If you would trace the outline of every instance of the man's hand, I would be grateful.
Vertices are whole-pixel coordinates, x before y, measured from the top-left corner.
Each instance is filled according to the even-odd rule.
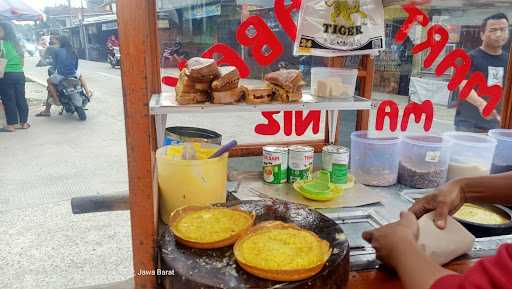
[[[409,212],[401,212],[399,221],[374,230],[363,233],[363,238],[375,248],[377,254],[377,258],[389,266],[393,267],[397,272],[405,289],[426,289],[431,288],[435,281],[444,276],[457,273],[445,269],[438,265],[429,257],[424,252],[417,243],[419,231],[418,223],[414,215]]]
[[[497,111],[495,109],[489,116],[485,117],[483,113],[483,112],[487,104],[485,101],[485,104],[479,104],[478,107],[480,114],[482,117],[488,120],[492,119],[496,119],[497,121],[501,123],[501,117]]]
[[[402,212],[400,215],[400,220],[394,223],[389,224],[374,230],[364,232],[362,236],[364,240],[371,244],[374,249],[376,250],[377,258],[389,266],[395,267],[399,257],[405,253],[401,251],[405,243],[413,244],[415,245],[417,241],[419,231],[417,219],[411,212]]]
[[[419,219],[423,215],[432,211],[435,211],[434,216],[434,222],[439,229],[444,229],[446,226],[446,222],[448,215],[451,215],[458,211],[465,201],[465,195],[462,189],[462,180],[454,180],[437,189],[436,191],[416,201],[409,210],[411,212]]]
[[[479,110],[480,114],[483,118],[488,119],[488,120],[493,118],[497,120],[497,121],[501,123],[501,117],[495,109],[489,116],[485,117],[483,114],[484,109],[487,105],[487,103],[484,99],[479,96],[475,90],[472,90],[469,95],[465,101],[466,101],[475,106]],[[467,83],[467,80],[466,80],[461,83],[460,88],[462,90]]]

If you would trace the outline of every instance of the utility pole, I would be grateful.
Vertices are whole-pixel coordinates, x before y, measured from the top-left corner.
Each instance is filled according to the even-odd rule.
[[[84,21],[84,7],[83,0],[81,0],[80,17],[80,30],[82,43],[84,44],[85,54],[85,59],[88,60],[89,60],[88,38],[85,28]],[[71,0],[67,0],[69,1]]]

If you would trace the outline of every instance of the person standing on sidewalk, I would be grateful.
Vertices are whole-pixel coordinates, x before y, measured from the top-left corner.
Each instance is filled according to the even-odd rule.
[[[0,96],[4,107],[7,125],[0,129],[0,132],[14,132],[19,123],[19,129],[27,129],[31,126],[28,123],[28,116],[29,110],[27,101],[25,95],[25,77],[23,68],[24,64],[24,55],[23,50],[16,36],[14,28],[9,22],[0,22],[0,50],[3,58],[7,60],[4,75],[0,82]]]
[[[509,55],[504,49],[509,39],[509,19],[504,13],[499,13],[488,17],[484,20],[481,26],[481,32],[482,46],[469,53],[472,60],[471,69],[471,73],[476,72],[482,72],[487,79],[488,85],[500,85],[504,88],[506,77]],[[501,100],[498,106],[490,118],[483,117],[482,113],[487,104],[485,98],[480,98],[475,90],[472,90],[467,100],[458,104],[454,123],[457,131],[481,133],[485,133],[500,126],[501,119],[499,115],[501,111],[502,104]],[[461,85],[461,89],[468,82],[464,81]]]

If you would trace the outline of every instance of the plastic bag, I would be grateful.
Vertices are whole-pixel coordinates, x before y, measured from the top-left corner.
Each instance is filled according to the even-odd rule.
[[[376,54],[385,48],[385,35],[384,10],[382,0],[314,0],[312,1],[302,1],[299,17],[298,32],[294,48],[294,55],[306,55],[323,56],[327,57],[369,54]]]

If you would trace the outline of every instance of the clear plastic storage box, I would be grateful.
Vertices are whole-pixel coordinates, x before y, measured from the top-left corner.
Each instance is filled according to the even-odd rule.
[[[461,177],[468,177],[489,175],[497,143],[495,139],[485,135],[472,133],[460,132],[448,132],[442,136],[451,142],[450,147],[450,158],[448,170],[448,179],[450,180]]]
[[[351,172],[354,176],[357,182],[365,185],[382,187],[394,185],[397,181],[400,153],[400,138],[369,138],[367,131],[358,131],[351,134]]]
[[[402,137],[400,148],[400,159],[398,179],[400,183],[406,186],[420,189],[435,188],[445,183],[447,177],[450,152],[449,141],[438,136],[431,136],[420,135],[416,136],[408,136]]]
[[[489,132],[489,136],[490,136],[497,140],[496,150],[492,166],[491,173],[493,174],[497,174],[512,171],[512,129],[496,129]]]
[[[353,97],[355,93],[356,81],[357,81],[358,69],[352,69],[334,68],[326,67],[316,67],[311,69],[311,94],[315,96],[322,97],[334,98]]]

